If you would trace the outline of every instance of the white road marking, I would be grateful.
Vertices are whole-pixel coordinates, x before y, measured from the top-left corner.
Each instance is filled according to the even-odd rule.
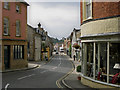
[[[19,78],[17,79],[19,80],[29,77],[34,76],[36,74],[32,74],[30,75]]]
[[[10,83],[6,84],[5,89],[6,90],[7,90],[7,89],[10,84],[8,84]]]
[[[41,74],[47,72],[49,70],[45,70],[45,71],[40,72]]]
[[[51,69],[56,69],[58,67],[55,67]]]
[[[58,66],[58,68],[61,64],[61,58],[59,56],[60,62]]]

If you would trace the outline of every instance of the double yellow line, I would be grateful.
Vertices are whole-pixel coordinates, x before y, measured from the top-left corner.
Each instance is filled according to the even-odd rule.
[[[58,88],[64,88],[60,85],[60,81],[61,81],[67,77],[67,76],[73,72],[75,68],[74,69],[74,65],[72,61],[70,61],[72,65],[72,70],[66,74],[56,81],[56,86],[57,84]]]

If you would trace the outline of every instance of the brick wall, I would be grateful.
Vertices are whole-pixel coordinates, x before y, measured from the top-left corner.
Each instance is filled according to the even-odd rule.
[[[10,36],[3,36],[4,39],[24,39],[22,40],[26,39],[26,32],[27,24],[26,26],[27,22],[27,6],[25,4],[18,2],[9,2],[10,8],[11,9],[7,10],[2,7],[3,8],[2,11],[3,9],[2,15],[2,19],[5,17],[9,18],[9,24]],[[16,20],[20,20],[20,27],[21,33],[21,37],[16,37]],[[21,12],[19,13],[16,12],[16,4],[20,6],[21,8]],[[4,3],[3,4],[4,6]]]
[[[92,5],[92,19],[97,19],[107,17],[115,16],[120,15],[120,1],[118,2],[93,2]],[[80,2],[80,11],[81,21],[81,25],[83,22],[83,10],[82,6],[83,2]]]
[[[93,19],[95,19],[100,18],[113,16],[120,15],[120,1],[119,3],[117,2],[93,2]]]

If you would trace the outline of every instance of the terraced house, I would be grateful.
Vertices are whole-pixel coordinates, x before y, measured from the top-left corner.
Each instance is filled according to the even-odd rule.
[[[0,10],[2,13],[2,17],[1,15],[2,21],[1,19],[2,23],[0,23],[0,40],[2,48],[2,52],[1,56],[2,60],[1,63],[2,63],[1,67],[3,71],[9,69],[14,69],[23,68],[28,66],[27,59],[27,40],[26,42],[27,35],[26,37],[27,33],[27,8],[28,4],[25,2],[0,2]]]
[[[119,75],[120,73],[116,69],[120,69],[120,2],[119,0],[115,2],[97,2],[97,0],[87,0],[87,2],[84,1],[86,0],[81,0],[80,6],[81,10],[81,33],[82,51],[82,75],[81,82],[86,85],[96,88],[116,88],[120,87],[120,80]],[[116,67],[117,64],[117,68]]]

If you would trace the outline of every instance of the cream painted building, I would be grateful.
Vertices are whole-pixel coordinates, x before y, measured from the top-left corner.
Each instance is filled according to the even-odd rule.
[[[81,82],[86,85],[95,88],[119,88],[120,90],[120,76],[119,78],[120,73],[118,70],[120,70],[120,69],[116,70],[114,67],[116,64],[120,65],[120,23],[120,13],[119,8],[120,2],[91,2],[95,0],[88,0],[88,2],[81,2],[81,33],[82,51],[82,63]],[[117,76],[118,80],[113,76],[116,75],[119,74],[119,75]],[[81,0],[83,1],[85,0]]]

